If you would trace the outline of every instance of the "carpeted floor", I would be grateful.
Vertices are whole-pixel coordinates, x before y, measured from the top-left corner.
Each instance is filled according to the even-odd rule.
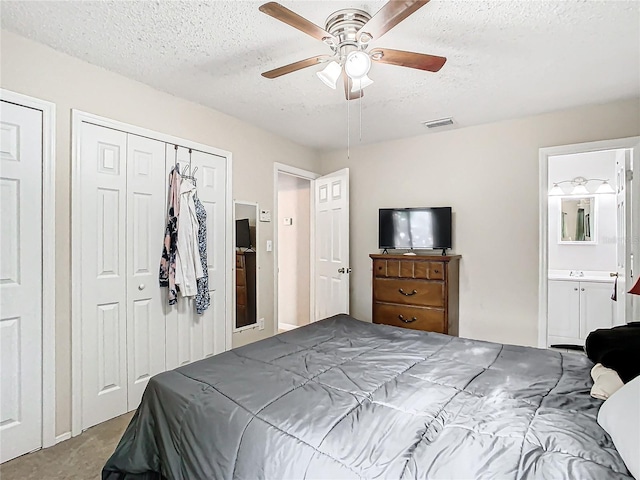
[[[101,470],[106,461],[113,452],[121,436],[133,415],[131,412],[98,425],[87,430],[80,435],[58,444],[52,447],[22,456],[0,465],[0,480],[95,480],[100,478]]]

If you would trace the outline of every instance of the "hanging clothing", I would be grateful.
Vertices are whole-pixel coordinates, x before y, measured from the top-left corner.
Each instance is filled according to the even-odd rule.
[[[196,188],[192,181],[185,178],[181,181],[180,194],[180,224],[178,229],[175,282],[182,296],[187,297],[191,297],[197,295],[197,279],[204,276],[199,250],[198,237],[199,222],[196,215],[194,199]]]
[[[207,216],[206,211],[202,203],[196,195],[194,200],[196,215],[199,224],[198,235],[198,243],[201,262],[203,273],[203,277],[197,279],[196,310],[197,314],[203,314],[210,305],[210,298],[208,282],[207,253],[207,244],[206,246],[207,236],[206,222]]]
[[[168,299],[169,306],[177,303],[177,290],[175,281],[176,273],[176,261],[178,230],[178,221],[180,210],[180,199],[181,177],[179,171],[179,165],[178,164],[170,171],[169,180],[168,210],[162,255],[159,270],[159,281],[160,287],[165,287],[169,288]]]

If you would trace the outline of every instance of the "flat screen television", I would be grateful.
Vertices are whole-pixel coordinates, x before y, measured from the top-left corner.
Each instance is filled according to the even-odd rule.
[[[444,250],[452,248],[452,207],[432,207],[430,208],[387,208],[379,210],[379,249],[440,249]]]
[[[249,219],[236,219],[236,247],[241,248],[252,248],[249,221]]]

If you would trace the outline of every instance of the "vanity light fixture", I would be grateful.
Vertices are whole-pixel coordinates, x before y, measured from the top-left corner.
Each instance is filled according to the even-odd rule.
[[[615,191],[608,182],[607,180],[604,180],[601,185],[597,188],[596,193],[601,194],[606,194],[615,193]]]
[[[550,196],[556,196],[563,195],[565,194],[561,187],[557,184],[559,183],[554,183],[548,194]]]
[[[573,187],[569,195],[589,195],[590,193],[587,188],[587,184],[592,181],[601,182],[595,193],[600,194],[606,194],[615,193],[615,191],[608,182],[608,179],[587,178],[579,176],[569,180],[565,180],[557,182],[554,182],[552,187],[547,194],[550,196],[554,196],[567,195],[560,185],[570,183]]]
[[[572,189],[571,194],[574,195],[587,195],[590,193],[589,192],[586,187],[582,184],[578,184]]]

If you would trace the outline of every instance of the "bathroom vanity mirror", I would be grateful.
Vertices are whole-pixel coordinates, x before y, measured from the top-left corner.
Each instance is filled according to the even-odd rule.
[[[257,302],[258,294],[258,255],[257,251],[258,237],[258,203],[234,201],[234,209],[235,231],[234,230],[235,246],[235,331],[257,326],[258,312]]]
[[[559,243],[582,244],[592,244],[596,243],[596,217],[597,213],[596,208],[596,196],[584,196],[580,197],[570,196],[560,198],[560,210]]]

